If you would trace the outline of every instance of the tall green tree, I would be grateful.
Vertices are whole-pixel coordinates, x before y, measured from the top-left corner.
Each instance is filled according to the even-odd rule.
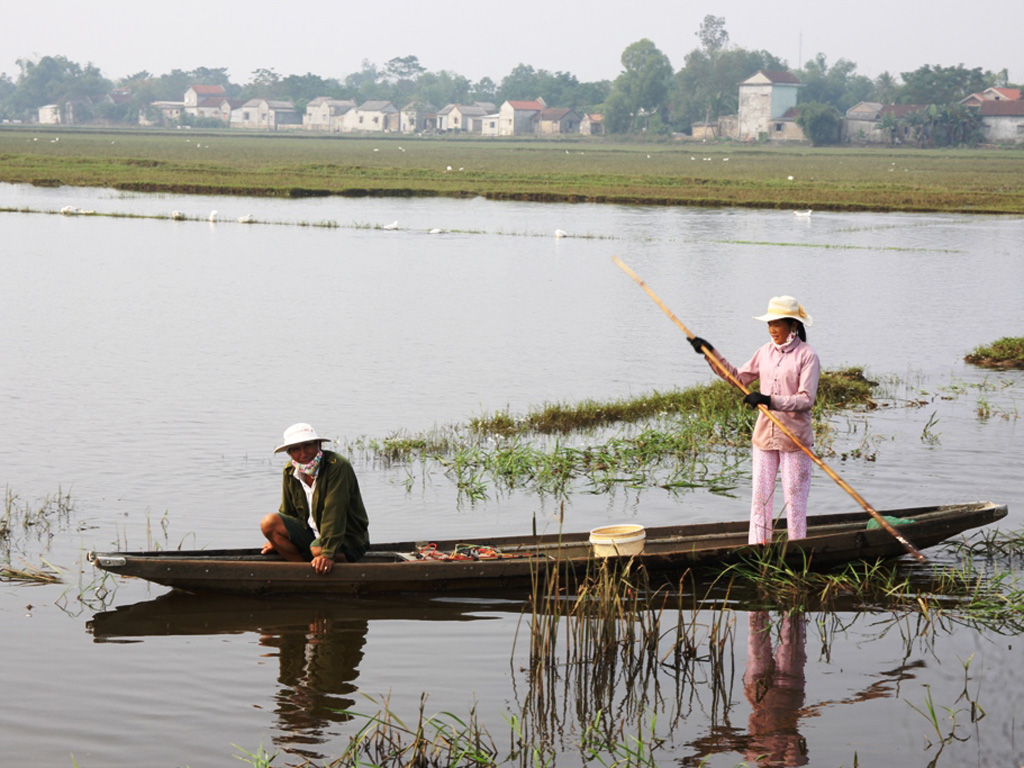
[[[797,125],[802,129],[806,137],[816,146],[821,146],[839,143],[841,137],[842,115],[834,105],[815,102],[809,102],[801,105],[796,120]]]
[[[97,102],[111,90],[112,83],[103,77],[99,69],[90,63],[84,67],[62,56],[44,56],[37,61],[18,59],[20,72],[15,89],[9,100],[14,113],[27,118],[38,107],[53,103],[62,104],[70,102],[76,104],[80,115],[83,109]]]
[[[612,132],[638,131],[648,129],[653,118],[656,125],[668,125],[668,96],[673,70],[669,59],[648,39],[644,38],[627,46],[621,57],[623,71],[615,80],[605,106],[607,128]]]
[[[412,96],[412,100],[431,104],[438,109],[448,104],[464,104],[470,101],[471,82],[465,77],[446,70],[436,72],[428,72],[423,74],[417,79],[415,91]],[[401,107],[405,105],[395,105]]]
[[[779,58],[766,51],[751,51],[740,48],[730,48],[719,52],[714,59],[704,50],[696,49],[686,55],[683,68],[674,76],[670,97],[671,121],[681,129],[688,131],[694,122],[714,121],[722,115],[737,114],[739,84],[759,70],[784,70],[784,64]]]
[[[967,69],[961,64],[949,67],[925,65],[911,72],[900,73],[903,83],[899,96],[900,103],[913,104],[950,104],[959,101],[973,93],[982,91],[994,84],[996,78],[992,73],[979,68]]]
[[[803,84],[800,93],[800,100],[832,105],[843,113],[856,104],[869,98],[875,87],[868,77],[856,74],[856,63],[842,58],[829,67],[825,53],[818,53],[815,58],[807,62],[799,75]]]

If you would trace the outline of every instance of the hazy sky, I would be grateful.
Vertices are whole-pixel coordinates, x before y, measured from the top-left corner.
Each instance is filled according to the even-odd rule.
[[[360,69],[364,58],[381,66],[391,58],[415,55],[428,71],[451,70],[474,81],[486,76],[498,82],[520,62],[545,70],[571,72],[581,81],[614,79],[621,70],[620,57],[624,47],[644,37],[651,39],[678,71],[687,53],[699,45],[695,35],[706,13],[724,17],[731,44],[749,49],[765,49],[795,66],[823,51],[831,64],[842,57],[857,63],[857,73],[873,77],[886,70],[897,74],[927,64],[1010,71],[1011,82],[1024,82],[1024,53],[1019,42],[1024,23],[1024,1],[974,6],[948,0],[862,0],[857,4],[663,0],[566,2],[558,0],[515,0],[503,3],[460,0],[386,0],[378,2],[343,0],[305,0],[289,3],[229,0],[150,2],[143,0],[51,0],[39,6],[29,2],[8,3],[0,23],[0,71],[17,78],[17,59],[61,54],[83,65],[92,61],[111,80],[145,69],[158,76],[176,68],[227,67],[233,82],[245,83],[256,68],[270,68],[282,75],[311,73],[340,78]]]

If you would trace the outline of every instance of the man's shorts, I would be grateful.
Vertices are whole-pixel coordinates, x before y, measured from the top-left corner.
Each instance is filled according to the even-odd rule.
[[[292,516],[279,513],[285,524],[289,538],[303,556],[308,560],[312,559],[311,546],[322,547],[320,540],[304,522]],[[339,549],[339,553],[344,555],[348,562],[356,562],[364,555],[367,549],[368,545],[354,551],[344,548]]]
[[[304,522],[293,516],[279,513],[285,525],[289,538],[303,556],[308,560],[312,559],[311,547],[316,540],[315,534]]]

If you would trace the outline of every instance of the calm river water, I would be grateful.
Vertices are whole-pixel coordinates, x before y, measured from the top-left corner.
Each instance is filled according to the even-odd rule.
[[[778,212],[520,204],[470,200],[270,200],[122,194],[111,191],[0,185],[0,207],[54,212],[67,205],[103,213],[169,215],[174,209],[203,221],[2,213],[0,430],[5,484],[15,506],[39,507],[48,495],[69,493],[73,509],[47,531],[18,529],[9,558],[14,565],[51,563],[67,572],[61,586],[0,585],[0,680],[0,766],[210,766],[232,764],[240,749],[286,750],[274,765],[337,756],[359,724],[334,711],[350,707],[372,715],[385,695],[401,717],[412,717],[425,691],[428,711],[476,712],[495,735],[528,696],[517,602],[402,599],[325,604],[165,598],[162,589],[128,581],[97,597],[84,550],[113,548],[256,546],[258,517],[278,504],[281,459],[270,454],[286,425],[303,420],[341,442],[428,429],[506,408],[517,414],[544,403],[617,398],[708,381],[711,373],[668,319],[610,259],[619,254],[690,328],[740,363],[767,337],[754,320],[774,294],[795,294],[815,318],[809,336],[827,368],[861,364],[917,405],[836,419],[838,449],[870,445],[875,461],[846,461],[839,470],[877,509],[987,498],[1010,506],[1006,529],[1024,523],[1021,372],[982,372],[961,362],[975,345],[1024,334],[1024,220],[1016,218]],[[775,639],[804,648],[799,695],[788,699],[786,765],[940,765],[1020,765],[1024,755],[1019,638],[962,627],[918,638],[891,615],[811,616],[804,634],[780,625]],[[464,505],[442,472],[415,478],[355,458],[375,540],[514,533],[558,526],[556,504],[524,492]],[[734,676],[725,707],[697,687],[655,710],[670,742],[660,750],[664,764],[734,766],[764,747],[762,718],[744,694],[742,676],[765,651],[747,646],[747,614],[735,617]],[[653,490],[636,494],[576,495],[565,504],[565,527],[574,531],[627,519],[650,525],[746,518],[746,498]],[[819,472],[811,495],[814,512],[850,510],[852,502]],[[941,737],[923,715],[929,696],[955,738],[939,751]],[[972,724],[963,698],[964,680],[986,717]]]

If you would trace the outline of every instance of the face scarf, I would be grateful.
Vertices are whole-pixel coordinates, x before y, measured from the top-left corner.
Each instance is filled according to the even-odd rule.
[[[787,338],[786,341],[781,344],[774,344],[775,347],[780,350],[784,350],[790,347],[798,336],[796,332],[792,331]]]
[[[317,455],[310,462],[303,464],[293,460],[291,462],[297,472],[299,472],[315,478],[323,456],[322,450],[318,450]]]

